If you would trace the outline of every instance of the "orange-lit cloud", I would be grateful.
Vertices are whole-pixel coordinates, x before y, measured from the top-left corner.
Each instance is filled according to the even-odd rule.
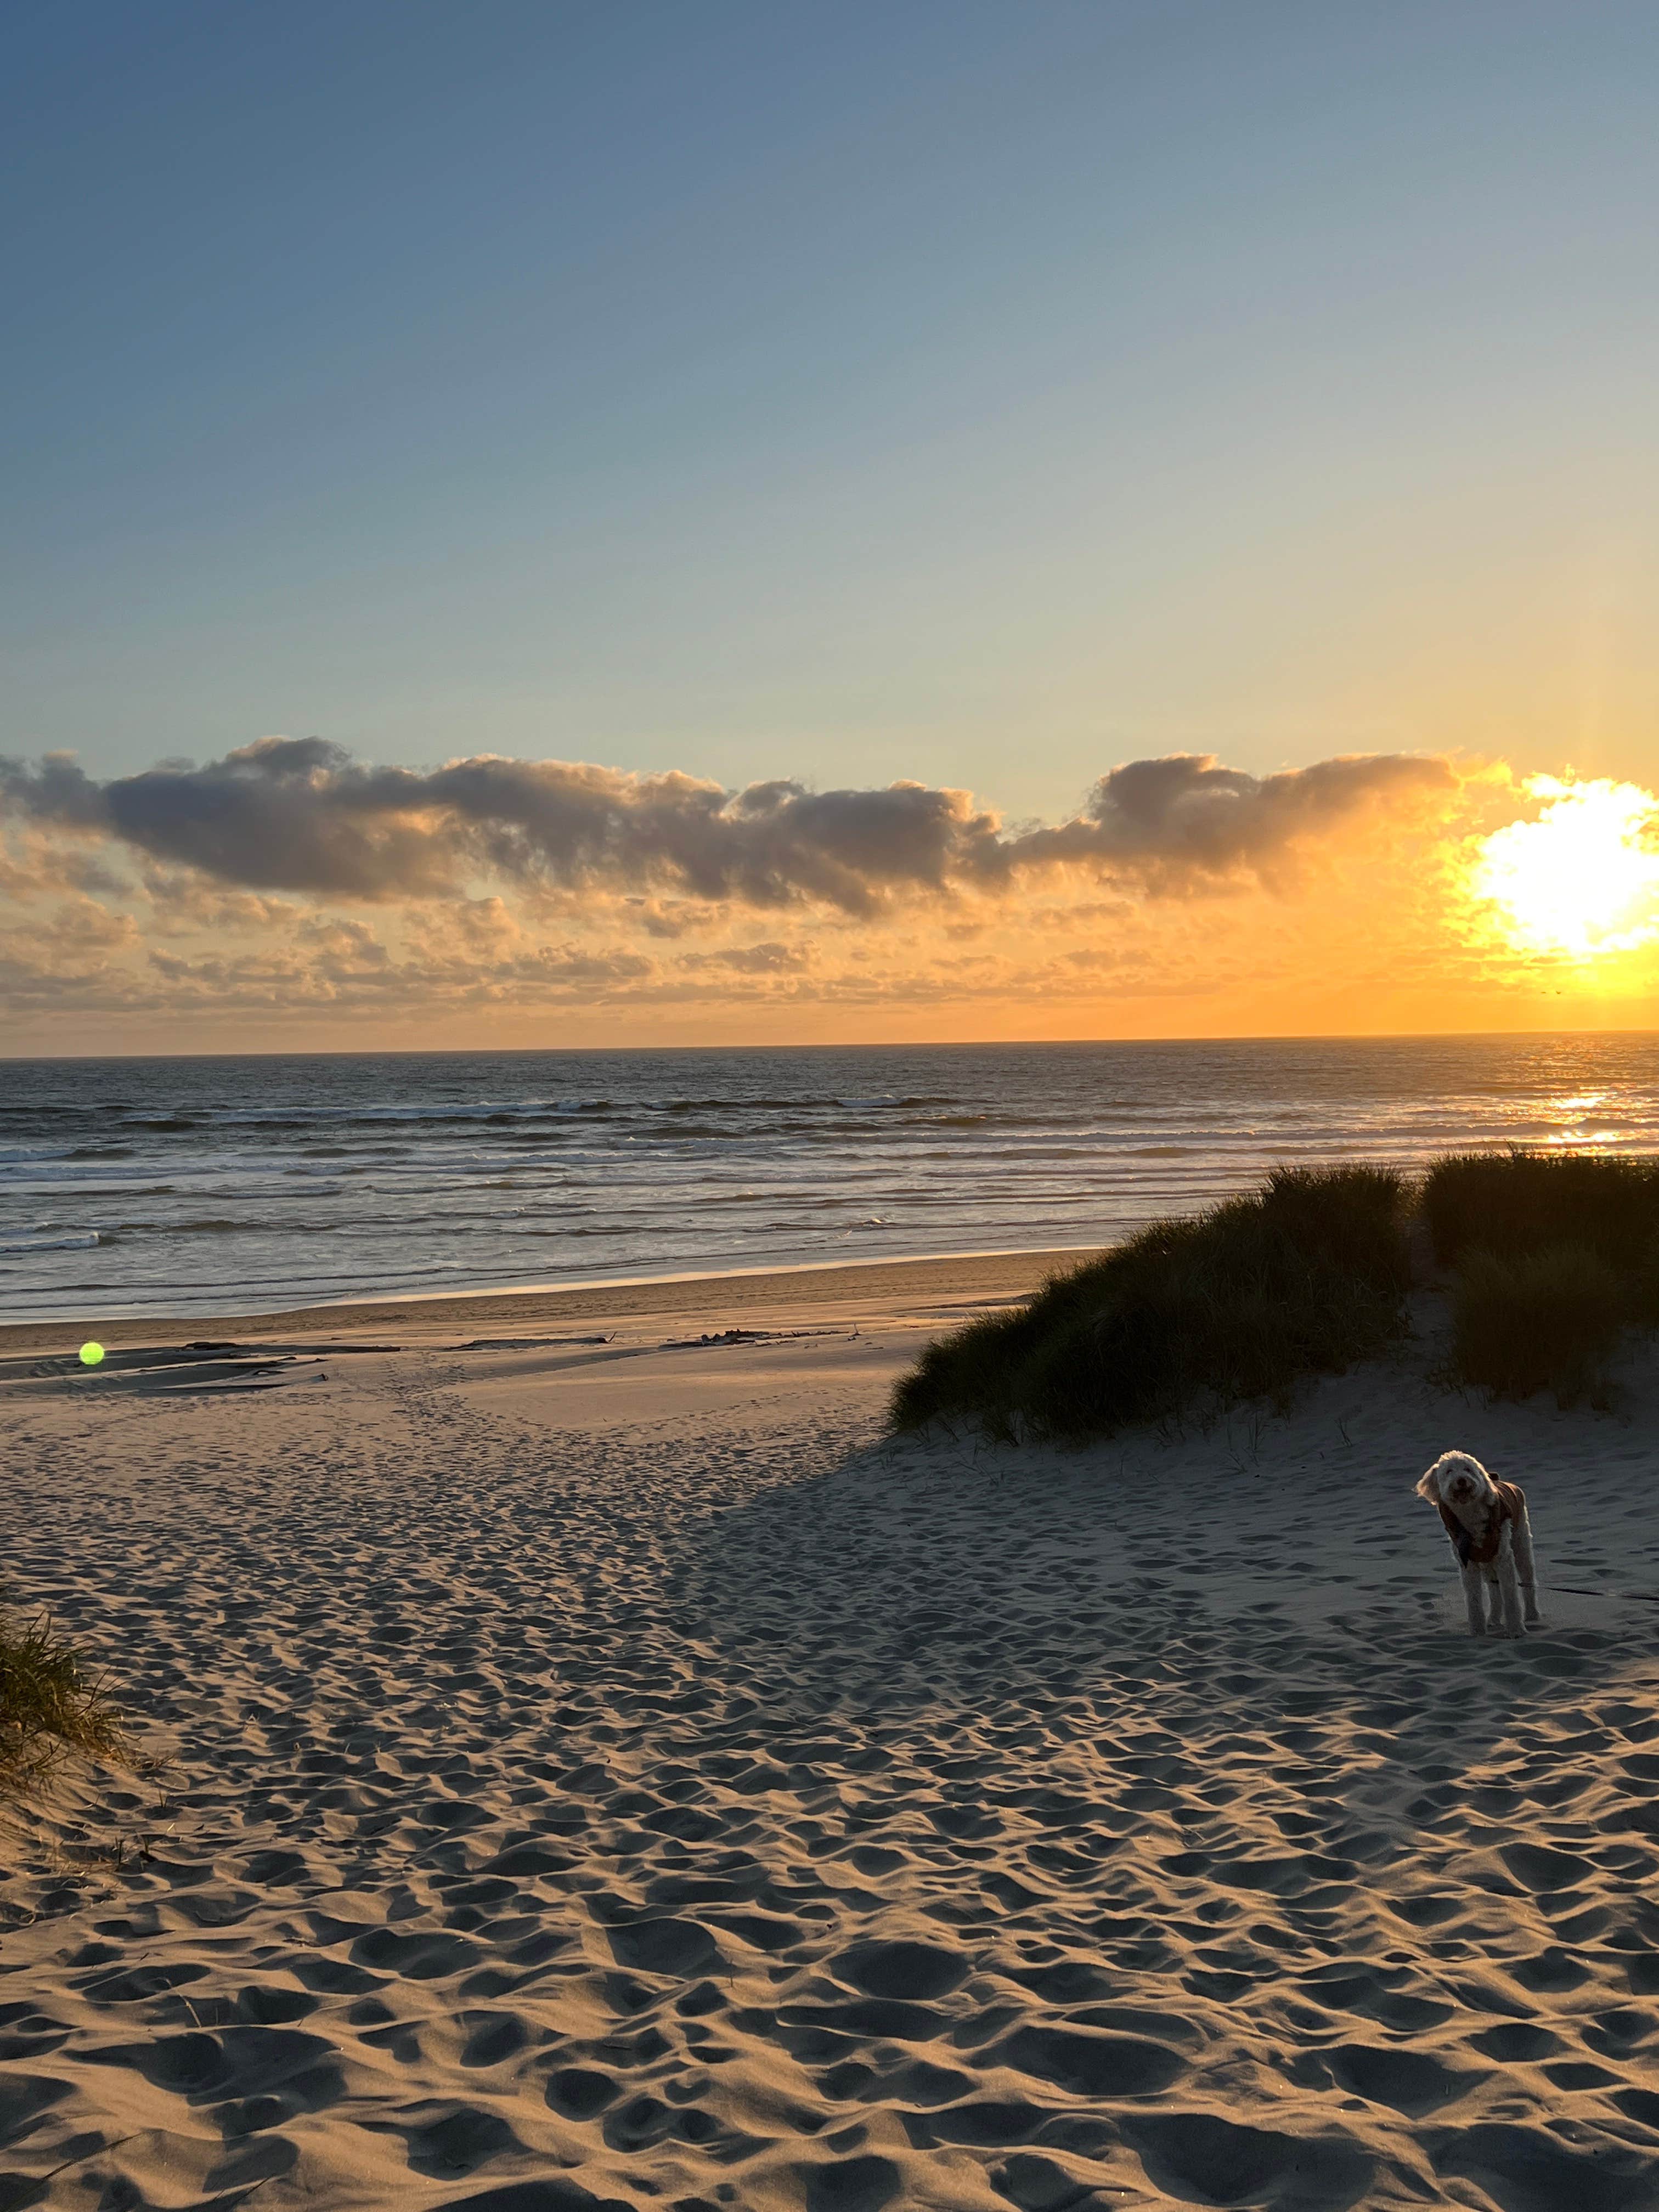
[[[1399,754],[1339,757],[1258,779],[1200,755],[1129,762],[1102,775],[1072,821],[1012,827],[964,793],[915,784],[822,793],[782,780],[732,793],[702,781],[555,762],[463,760],[428,773],[366,767],[312,741],[270,740],[199,769],[173,764],[100,783],[66,758],[0,763],[0,999],[16,1049],[166,1049],[176,1046],[683,1041],[739,1036],[1082,1035],[1547,1025],[1588,1006],[1595,1018],[1641,1019],[1645,921],[1613,915],[1588,979],[1582,950],[1525,937],[1526,913],[1562,913],[1563,884],[1528,856],[1599,787],[1522,782],[1504,765]],[[1626,799],[1624,853],[1647,854],[1640,807]]]
[[[905,781],[875,789],[815,792],[781,778],[734,791],[680,774],[642,776],[592,764],[478,757],[428,773],[362,765],[323,740],[267,738],[201,768],[171,765],[98,783],[65,755],[33,763],[0,759],[0,809],[20,820],[114,843],[239,888],[367,901],[442,896],[475,879],[611,891],[650,891],[767,908],[810,902],[864,916],[904,894],[1001,890],[1019,878],[1069,869],[1134,881],[1155,895],[1249,875],[1267,881],[1304,845],[1371,809],[1416,804],[1455,787],[1445,760],[1410,755],[1349,756],[1258,779],[1194,754],[1127,763],[1099,779],[1081,816],[1060,825],[1010,834],[965,792]]]

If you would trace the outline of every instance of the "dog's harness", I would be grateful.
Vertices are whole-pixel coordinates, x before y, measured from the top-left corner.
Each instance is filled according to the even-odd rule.
[[[1518,1525],[1525,1506],[1524,1493],[1517,1485],[1494,1480],[1497,1502],[1484,1542],[1477,1547],[1473,1534],[1444,1503],[1437,1500],[1438,1512],[1462,1565],[1486,1565],[1497,1558],[1505,1522]]]

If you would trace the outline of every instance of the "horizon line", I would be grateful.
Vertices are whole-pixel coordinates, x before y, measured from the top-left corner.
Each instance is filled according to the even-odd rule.
[[[106,1060],[150,1061],[308,1059],[349,1060],[548,1056],[591,1057],[643,1053],[677,1054],[1035,1049],[1094,1045],[1122,1047],[1216,1044],[1366,1043],[1538,1037],[1588,1038],[1659,1036],[1659,1024],[1583,1028],[1531,1028],[1427,1030],[1228,1032],[1168,1036],[926,1039],[907,1042],[885,1039],[781,1042],[597,1045],[396,1047],[345,1048],[252,1048],[240,1051],[0,1053],[0,1066]]]

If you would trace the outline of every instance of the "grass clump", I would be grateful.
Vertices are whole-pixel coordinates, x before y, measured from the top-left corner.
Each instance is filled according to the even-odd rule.
[[[1486,1250],[1469,1253],[1461,1270],[1453,1297],[1453,1367],[1457,1378],[1507,1397],[1522,1399],[1540,1389],[1553,1389],[1562,1407],[1601,1395],[1605,1367],[1618,1343],[1628,1312],[1629,1286],[1607,1261],[1585,1245],[1558,1244],[1510,1260]]]
[[[994,1437],[1080,1441],[1133,1422],[1210,1413],[1255,1398],[1285,1402],[1297,1382],[1314,1372],[1337,1372],[1378,1352],[1402,1330],[1409,1269],[1403,1233],[1401,1178],[1385,1169],[1279,1170],[1257,1194],[1223,1203],[1194,1219],[1158,1221],[1102,1258],[1050,1280],[1027,1309],[975,1322],[932,1346],[896,1388],[890,1412],[895,1426],[912,1430],[937,1417],[975,1421]]]
[[[1512,1149],[1502,1153],[1449,1155],[1435,1162],[1424,1183],[1422,1205],[1439,1262],[1455,1267],[1473,1252],[1486,1252],[1510,1262],[1530,1259],[1551,1249],[1572,1248],[1591,1254],[1630,1285],[1633,1298],[1637,1283],[1652,1273],[1652,1258],[1659,1242],[1659,1158]]]
[[[54,1631],[46,1615],[20,1623],[0,1613],[0,1791],[19,1796],[40,1785],[69,1752],[120,1760],[125,1754],[120,1720],[107,1698],[101,1677],[90,1674],[81,1654]]]
[[[1425,1180],[1422,1205],[1439,1261],[1456,1268],[1451,1378],[1517,1399],[1549,1389],[1563,1406],[1603,1395],[1605,1369],[1626,1327],[1659,1325],[1659,1158],[1512,1149],[1505,1153],[1450,1155],[1436,1163]]]

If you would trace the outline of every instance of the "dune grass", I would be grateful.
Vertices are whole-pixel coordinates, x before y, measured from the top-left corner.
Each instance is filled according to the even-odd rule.
[[[1517,1400],[1547,1389],[1564,1405],[1604,1397],[1607,1364],[1627,1328],[1659,1324],[1659,1158],[1514,1149],[1502,1154],[1451,1155],[1436,1163],[1425,1181],[1422,1206],[1439,1260],[1455,1269],[1452,1377]]]
[[[20,1796],[39,1787],[69,1753],[125,1761],[124,1731],[100,1678],[89,1671],[81,1653],[54,1631],[47,1616],[20,1621],[0,1610],[0,1795]]]
[[[1257,1194],[1222,1203],[1194,1219],[1158,1221],[1101,1258],[1049,1281],[1027,1309],[978,1321],[934,1344],[896,1388],[890,1410],[895,1427],[913,1430],[934,1419],[968,1420],[994,1437],[1079,1442],[1131,1423],[1190,1415],[1201,1419],[1254,1398],[1286,1403],[1297,1383],[1313,1373],[1342,1371],[1402,1333],[1409,1270],[1403,1231],[1404,1185],[1395,1172],[1367,1167],[1278,1170]]]
[[[1454,1269],[1452,1346],[1440,1378],[1519,1399],[1548,1389],[1562,1405],[1605,1402],[1607,1364],[1629,1327],[1659,1328],[1659,1159],[1513,1150],[1445,1156],[1433,1164],[1418,1189],[1381,1168],[1284,1169],[1254,1195],[1221,1204],[1194,1219],[1158,1221],[1097,1261],[1051,1279],[1026,1309],[978,1321],[934,1344],[896,1386],[890,1409],[895,1428],[914,1430],[935,1419],[968,1422],[997,1440],[1085,1441],[1133,1423],[1212,1415],[1251,1400],[1285,1406],[1300,1382],[1374,1356],[1405,1331],[1407,1214],[1421,1212],[1441,1264]]]
[[[1585,1245],[1555,1244],[1509,1261],[1487,1251],[1471,1251],[1460,1271],[1453,1297],[1454,1334],[1451,1364],[1455,1380],[1486,1388],[1496,1395],[1522,1400],[1540,1389],[1551,1389],[1562,1407],[1604,1397],[1607,1364],[1617,1347],[1627,1316],[1628,1292],[1618,1273]]]
[[[1629,1284],[1633,1304],[1638,1281],[1651,1276],[1659,1237],[1659,1158],[1543,1152],[1518,1147],[1502,1153],[1449,1155],[1434,1163],[1424,1182],[1421,1206],[1441,1265],[1455,1267],[1471,1253],[1486,1252],[1509,1262],[1528,1260],[1552,1248],[1572,1247],[1592,1255]]]

